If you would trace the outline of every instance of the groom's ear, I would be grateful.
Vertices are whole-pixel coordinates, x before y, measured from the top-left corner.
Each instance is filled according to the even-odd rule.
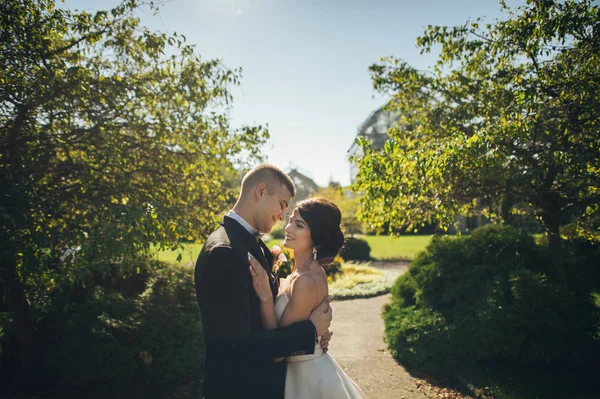
[[[256,194],[258,199],[259,199],[264,196],[267,192],[267,185],[264,183],[259,183],[256,187],[255,192]]]

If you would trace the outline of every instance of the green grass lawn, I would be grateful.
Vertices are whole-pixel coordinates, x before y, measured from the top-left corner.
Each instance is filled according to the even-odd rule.
[[[360,237],[367,240],[371,248],[371,257],[377,260],[395,260],[399,259],[408,260],[412,260],[418,252],[422,251],[429,243],[432,237],[431,235],[407,235],[394,238],[383,236],[370,236]]]
[[[156,252],[158,260],[170,263],[177,264],[181,264],[191,266],[195,265],[196,261],[201,249],[202,249],[203,243],[183,243],[183,249],[179,249],[174,251],[167,250],[163,251],[158,251]],[[178,263],[177,259],[181,253],[182,258]]]
[[[432,235],[407,235],[396,238],[392,238],[388,236],[376,236],[360,236],[360,238],[367,240],[371,249],[371,257],[375,260],[412,260],[416,254],[424,249],[430,243]],[[267,241],[267,246],[277,245],[281,245],[282,240],[276,239]]]
[[[417,253],[425,248],[430,241],[432,236],[405,235],[397,238],[391,238],[388,236],[370,236],[360,237],[367,240],[371,248],[371,257],[376,260],[396,260],[400,259],[407,260],[412,260]],[[157,252],[158,259],[170,263],[181,263],[187,265],[194,265],[198,255],[202,247],[203,243],[187,243],[183,245],[183,250],[169,251],[171,250]],[[277,239],[267,241],[267,246],[277,245],[281,245],[282,240]],[[180,262],[177,262],[177,257],[181,254],[182,258]]]

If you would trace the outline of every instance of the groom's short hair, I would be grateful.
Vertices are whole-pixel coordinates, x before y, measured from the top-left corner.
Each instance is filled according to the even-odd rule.
[[[267,164],[260,164],[249,171],[242,180],[241,187],[242,194],[245,194],[255,187],[260,183],[266,183],[269,196],[275,192],[273,190],[277,183],[286,187],[292,195],[293,198],[296,194],[296,189],[293,180],[288,175],[275,165]]]

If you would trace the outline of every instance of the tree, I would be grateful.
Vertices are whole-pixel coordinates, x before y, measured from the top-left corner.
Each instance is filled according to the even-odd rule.
[[[362,232],[363,228],[362,222],[358,221],[357,214],[359,203],[358,196],[350,191],[341,187],[338,183],[331,182],[328,187],[319,189],[313,196],[325,198],[335,203],[339,208],[342,214],[342,227],[345,233],[351,235]]]
[[[120,264],[125,274],[135,259],[148,254],[152,244],[162,247],[175,245],[181,239],[196,239],[210,230],[229,195],[224,186],[224,175],[230,175],[241,153],[255,160],[268,133],[260,127],[246,127],[236,131],[229,127],[226,112],[231,100],[228,87],[239,82],[240,71],[227,69],[217,60],[203,61],[183,36],[148,31],[133,14],[143,5],[135,0],[126,0],[114,9],[93,14],[55,8],[53,0],[8,0],[0,4],[0,201],[1,248],[0,289],[14,328],[23,368],[31,383],[36,379],[36,339],[30,311],[46,293],[61,284],[82,282],[91,271],[103,271],[108,263]],[[42,293],[29,290],[32,281],[43,278],[47,285]]]
[[[361,216],[374,225],[389,223],[391,230],[397,227],[417,228],[430,222],[447,229],[459,214],[466,215],[482,210],[489,217],[509,224],[518,212],[532,213],[544,223],[552,254],[552,264],[548,274],[562,285],[566,280],[561,244],[560,225],[569,222],[576,222],[581,232],[591,235],[599,233],[600,201],[600,96],[600,30],[598,6],[589,0],[577,1],[530,0],[514,11],[501,4],[509,19],[486,24],[480,19],[453,28],[430,26],[417,41],[423,52],[430,52],[436,45],[441,51],[432,72],[419,71],[399,59],[388,58],[370,67],[375,88],[392,96],[387,107],[404,115],[398,125],[389,131],[390,139],[381,152],[374,151],[366,140],[360,140],[363,154],[354,158],[359,168],[355,189],[363,192]]]

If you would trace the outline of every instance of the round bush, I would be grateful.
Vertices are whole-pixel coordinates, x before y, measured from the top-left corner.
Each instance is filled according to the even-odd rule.
[[[58,397],[104,397],[123,398],[151,394],[170,392],[193,381],[201,381],[203,350],[203,339],[200,312],[196,301],[192,270],[187,268],[154,264],[151,268],[142,267],[147,273],[141,290],[136,290],[139,282],[135,277],[131,283],[107,279],[87,288],[80,294],[77,302],[60,303],[65,295],[60,294],[45,314],[37,320],[36,330],[42,338],[43,378]],[[12,328],[9,321],[0,318],[0,322],[4,321],[4,329],[0,329],[0,370],[18,368],[18,359],[3,347],[12,342]],[[65,294],[69,292],[69,287],[64,287]]]
[[[598,346],[600,311],[589,299],[598,286],[590,281],[590,273],[598,271],[589,265],[576,273],[573,267],[568,267],[569,291],[554,285],[546,278],[547,246],[537,244],[532,236],[510,227],[489,225],[476,230],[469,237],[436,237],[430,244],[411,264],[408,272],[399,278],[392,289],[393,302],[384,308],[384,316],[387,342],[394,355],[407,365],[434,372],[470,365],[487,360],[513,361],[533,365],[579,365],[591,361]],[[568,258],[567,266],[573,264],[573,246],[566,245]],[[586,278],[586,285],[575,280]]]
[[[279,239],[283,240],[285,237],[285,230],[284,232],[285,225],[281,224],[276,224],[269,233],[273,239]]]
[[[337,256],[325,269],[325,271],[329,281],[334,280],[342,271],[342,267],[343,259],[339,256]]]
[[[340,256],[346,261],[353,260],[365,261],[370,260],[370,253],[371,249],[367,241],[363,239],[351,237],[346,240],[346,241],[340,252]]]

